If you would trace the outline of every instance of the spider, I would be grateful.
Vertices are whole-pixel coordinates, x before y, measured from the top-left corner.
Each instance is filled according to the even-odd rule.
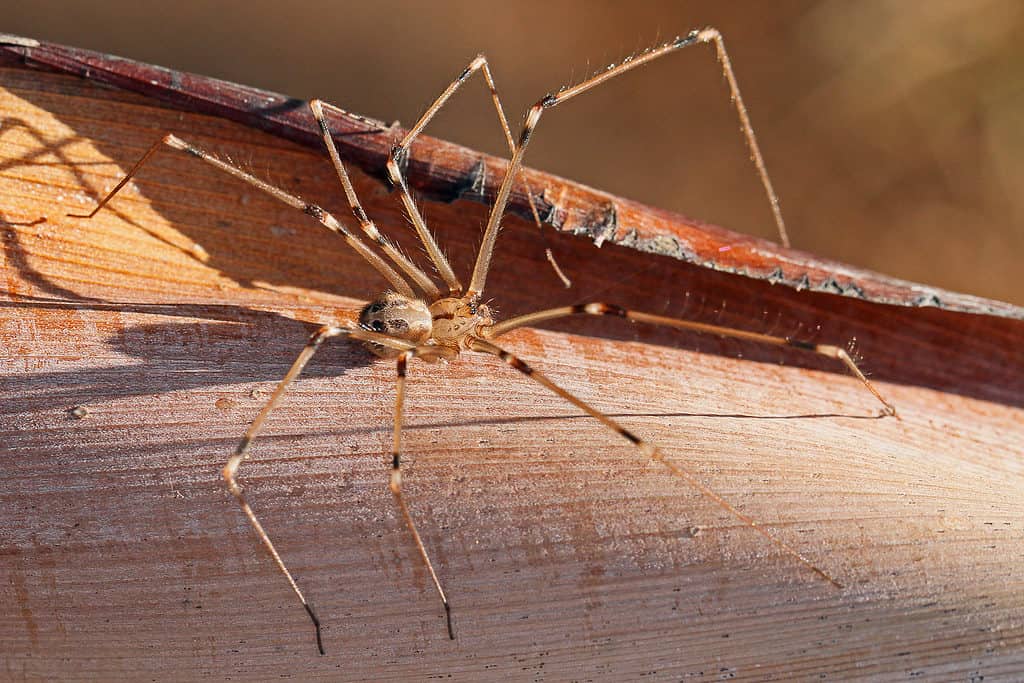
[[[583,411],[635,446],[639,453],[664,467],[827,582],[841,588],[838,580],[703,483],[691,470],[669,459],[655,446],[541,374],[527,362],[496,344],[495,339],[516,328],[574,315],[611,316],[630,321],[803,349],[838,361],[882,403],[882,415],[897,415],[894,406],[870,383],[844,348],[656,315],[599,302],[551,308],[498,322],[482,298],[498,234],[513,183],[517,180],[530,139],[544,112],[622,73],[689,46],[713,43],[728,84],[741,126],[766,193],[783,243],[789,245],[778,201],[768,177],[720,32],[704,27],[614,64],[579,84],[546,95],[528,110],[519,139],[514,140],[485,56],[479,54],[437,98],[391,152],[386,171],[399,193],[408,217],[447,292],[382,234],[362,207],[323,114],[327,104],[314,99],[309,106],[353,214],[366,238],[360,238],[326,210],[257,178],[170,133],[154,143],[90,214],[72,216],[89,219],[104,207],[163,145],[186,153],[308,214],[348,243],[387,280],[391,288],[363,307],[354,326],[324,325],[313,333],[222,469],[224,482],[314,624],[318,652],[324,654],[320,621],[246,499],[237,475],[264,423],[322,344],[333,337],[347,337],[364,343],[373,354],[396,363],[396,391],[389,486],[443,606],[449,638],[455,639],[450,602],[418,531],[402,491],[402,431],[407,365],[414,357],[429,363],[453,361],[464,351],[492,355]],[[468,288],[460,281],[423,220],[401,170],[411,144],[450,97],[477,71],[484,77],[512,156],[490,212]],[[525,188],[539,223],[531,189]]]

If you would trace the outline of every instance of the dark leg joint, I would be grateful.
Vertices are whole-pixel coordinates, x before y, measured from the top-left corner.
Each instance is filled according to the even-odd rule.
[[[572,313],[576,314],[580,314],[584,313],[596,315],[607,315],[625,318],[628,314],[627,310],[619,306],[603,303],[592,303],[588,304],[578,304],[572,307]]]
[[[700,31],[698,30],[693,30],[684,37],[677,37],[673,43],[673,47],[684,47],[692,45],[697,42]]]
[[[507,352],[502,351],[499,357],[512,367],[526,375],[532,375],[533,370],[530,366],[520,359]]]
[[[621,435],[632,443],[636,445],[640,445],[642,441],[640,438],[628,431],[620,428],[618,431]]]
[[[388,180],[392,181],[392,185],[398,184],[407,173],[408,169],[408,160],[409,158],[408,149],[397,145],[391,148],[390,159],[393,164],[388,164]],[[397,177],[392,177],[393,170],[397,175]]]
[[[529,141],[531,132],[532,132],[531,128],[527,127],[522,132],[518,144],[519,148],[524,147]]]
[[[397,165],[404,171],[408,156],[408,149],[398,145],[396,145],[391,148],[390,155]]]

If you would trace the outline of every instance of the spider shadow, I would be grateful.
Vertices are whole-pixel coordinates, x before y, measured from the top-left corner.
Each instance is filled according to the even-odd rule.
[[[280,380],[316,326],[277,314],[231,305],[188,304],[140,304],[91,301],[71,302],[34,297],[16,301],[0,302],[0,308],[77,312],[96,311],[188,318],[189,322],[128,325],[102,343],[114,361],[109,365],[63,371],[40,372],[22,376],[10,385],[6,400],[0,404],[0,416],[24,415],[55,406],[94,405],[101,402],[173,392]],[[378,359],[360,344],[342,340],[324,346],[302,374],[311,378],[340,377],[353,370],[370,364]],[[138,359],[139,363],[125,362],[126,357]]]
[[[951,392],[1017,406],[1024,405],[1024,373],[1005,370],[1024,367],[1016,346],[1001,341],[1020,337],[1024,322],[927,308],[887,307],[855,298],[801,291],[615,245],[599,249],[578,238],[558,233],[548,235],[563,268],[573,276],[577,287],[566,293],[545,263],[531,224],[510,216],[502,233],[489,291],[497,293],[502,317],[559,304],[601,300],[631,308],[814,343],[843,344],[855,338],[874,378]],[[256,226],[224,209],[212,223],[198,226],[195,209],[206,201],[197,193],[188,206],[166,189],[178,185],[238,195],[239,182],[211,172],[197,161],[167,150],[159,167],[149,170],[139,190],[171,225],[209,252],[208,266],[243,286],[302,284],[307,290],[367,298],[382,287],[376,273],[338,239],[289,207],[270,209],[269,223]],[[837,364],[814,354],[683,332],[651,329],[594,319],[553,323],[544,327],[617,341],[636,341],[767,363],[778,363],[845,374]],[[424,203],[424,217],[450,255],[457,272],[468,272],[476,252],[479,226],[486,220],[487,208],[477,202],[457,201],[449,204]],[[124,167],[133,164],[140,153],[104,129],[106,123],[58,111],[53,113],[78,134],[52,143],[38,131],[33,132],[41,147],[57,156],[59,165],[71,168],[79,185],[90,187],[82,170],[64,151],[72,142],[84,139]],[[301,186],[339,215],[347,214],[328,162],[308,164],[305,154],[301,172],[284,164],[283,172],[294,174],[289,189]],[[396,197],[381,191],[379,183],[356,172],[352,173],[367,211],[391,237],[403,232],[405,220]],[[47,278],[17,241],[17,231],[5,232],[4,250],[22,278],[42,291],[67,300],[93,300]],[[286,249],[275,251],[269,259],[262,244],[276,225],[288,236]],[[2,167],[38,164],[45,151],[37,150]],[[289,143],[263,138],[270,160]],[[217,132],[231,131],[251,143],[253,133],[207,122]],[[5,119],[2,133],[14,126],[32,128],[25,120]],[[893,339],[896,335],[911,338],[914,354]],[[149,134],[140,134],[132,144],[149,146]],[[133,355],[144,357],[155,349],[138,347]],[[52,100],[39,100],[39,106],[53,110]],[[30,102],[38,93],[22,93]]]
[[[345,243],[300,212],[262,196],[257,190],[170,148],[162,148],[141,173],[135,185],[138,194],[177,234],[176,239],[141,222],[115,198],[101,210],[106,218],[132,227],[161,244],[197,260],[245,288],[301,285],[310,290],[367,299],[382,287],[378,274]],[[169,130],[139,131],[130,139],[109,133],[107,122],[63,112],[50,100],[40,100],[38,104],[76,132],[56,139],[19,117],[0,118],[0,140],[17,129],[26,132],[36,143],[19,156],[0,161],[0,171],[53,167],[71,175],[70,182],[63,179],[53,185],[58,190],[66,184],[83,189],[98,202],[107,192],[86,169],[111,165],[103,161],[81,161],[67,151],[85,142],[94,148],[96,155],[115,160],[120,168],[130,168],[145,149]],[[328,163],[306,163],[301,169],[275,168],[271,163],[280,152],[293,150],[291,143],[277,141],[277,147],[257,146],[248,140],[254,133],[242,130],[237,133],[238,146],[262,155],[243,164],[291,192],[306,194],[339,216],[350,214],[338,201],[341,191]],[[10,263],[23,280],[44,292],[70,300],[91,299],[56,282],[31,263],[36,254],[15,243],[16,231],[5,231],[5,246]],[[69,214],[88,212],[91,206],[69,206],[56,202],[53,210],[23,223],[2,218],[8,228],[47,224],[54,231],[89,225],[89,219]],[[251,196],[255,201],[252,210],[238,210],[238,199],[246,206]],[[268,255],[266,243],[268,234],[279,243]],[[226,123],[204,133],[225,135]],[[40,93],[18,92],[31,103]],[[174,132],[188,136],[179,126]],[[303,158],[311,155],[302,149]]]
[[[773,421],[781,420],[834,419],[879,420],[886,417],[880,413],[872,415],[845,413],[815,413],[769,414],[691,412],[606,412],[606,416],[618,419],[641,418],[641,417],[656,418],[743,419]],[[469,420],[426,422],[411,423],[402,428],[411,432],[420,429],[434,429],[444,427],[464,427],[521,424],[573,420],[581,420],[588,421],[594,419],[581,413],[565,414],[538,416],[511,416],[503,418],[484,418]]]

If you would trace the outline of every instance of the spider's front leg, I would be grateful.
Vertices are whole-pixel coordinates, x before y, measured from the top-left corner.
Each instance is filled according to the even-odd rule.
[[[106,206],[152,157],[154,153],[165,145],[175,150],[180,151],[248,184],[284,203],[314,218],[330,231],[343,237],[348,244],[386,279],[397,292],[411,297],[415,294],[403,277],[397,272],[378,254],[349,230],[331,214],[320,207],[254,176],[235,166],[220,159],[201,148],[172,134],[167,134],[152,145],[115,186],[100,200],[95,208],[88,214],[67,214],[72,217],[90,219]]]
[[[412,195],[402,171],[402,166],[413,142],[455,93],[477,72],[481,73],[487,85],[510,155],[516,154],[515,142],[504,111],[492,73],[485,55],[481,54],[476,56],[423,113],[419,119],[407,132],[403,139],[392,148],[387,165],[387,171],[392,182],[399,190],[404,207],[426,250],[453,295],[462,291],[462,286],[426,224]],[[540,235],[544,243],[546,257],[565,286],[569,287],[571,283],[560,269],[544,236],[543,223],[537,210],[533,192],[529,185],[523,180],[529,204]]]
[[[440,296],[440,290],[425,272],[403,254],[399,249],[380,233],[372,219],[371,220],[359,200],[331,133],[323,112],[325,107],[337,110],[334,106],[317,99],[309,101],[310,110],[320,131],[321,136],[354,216],[369,239],[379,247],[426,295],[432,301]]]
[[[476,296],[483,292],[499,229],[510,195],[511,185],[520,170],[526,149],[544,112],[594,88],[605,81],[664,56],[695,45],[713,44],[730,89],[731,99],[735,108],[754,163],[760,177],[775,219],[782,244],[789,247],[789,241],[779,206],[779,201],[766,170],[721,34],[715,29],[710,27],[692,31],[669,42],[609,66],[603,71],[580,83],[545,96],[529,109],[505,177],[500,186],[485,229],[467,293]]]

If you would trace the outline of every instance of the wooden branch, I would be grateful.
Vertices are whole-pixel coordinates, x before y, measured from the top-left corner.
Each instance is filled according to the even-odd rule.
[[[374,272],[315,222],[180,154],[162,151],[134,184],[91,221],[66,217],[89,208],[159,135],[172,131],[346,217],[342,196],[326,158],[278,137],[66,75],[12,66],[0,69],[0,189],[4,251],[0,335],[4,356],[0,416],[2,585],[0,647],[6,678],[384,678],[678,679],[693,676],[1009,678],[1024,667],[1024,604],[1021,597],[1024,366],[1021,309],[940,292],[937,301],[988,314],[875,303],[869,297],[912,303],[922,290],[774,247],[768,257],[870,292],[862,298],[804,291],[722,271],[750,270],[768,247],[714,228],[703,249],[718,250],[717,271],[675,258],[552,232],[546,237],[575,286],[567,292],[547,265],[535,225],[508,219],[489,293],[502,318],[552,304],[594,300],[820,342],[844,343],[851,338],[903,419],[878,419],[875,400],[839,368],[803,354],[595,319],[510,334],[505,344],[586,400],[616,416],[847,585],[833,588],[573,408],[487,357],[465,356],[449,366],[410,366],[406,492],[451,598],[457,639],[448,641],[439,603],[386,486],[394,367],[343,341],[326,347],[271,421],[241,477],[251,500],[324,622],[327,657],[317,657],[308,620],[222,484],[218,470],[317,322],[344,318],[384,285]],[[470,197],[422,205],[460,274],[468,272],[487,206]],[[357,173],[357,190],[377,223],[419,257],[395,197],[369,174]],[[415,148],[410,167],[455,197],[456,176],[444,170],[480,156],[429,139]],[[616,210],[616,234],[679,239],[680,218],[604,196]],[[534,173],[545,197],[573,197],[583,216],[595,191]]]
[[[546,174],[526,169],[525,174],[547,225],[557,230],[587,236],[598,246],[607,242],[692,263],[702,267],[805,290],[848,296],[874,302],[1015,317],[1020,317],[1020,308],[902,281],[794,250],[782,250],[772,243],[620,198]],[[305,102],[290,97],[195,74],[185,73],[79,48],[0,34],[0,62],[32,66],[75,75],[161,100],[191,112],[206,113],[245,124],[322,152],[322,141]],[[491,205],[504,172],[505,161],[451,143],[423,136],[406,169],[409,185],[423,195],[442,201],[465,199]],[[331,109],[326,113],[338,144],[348,162],[380,180],[386,180],[385,163],[393,145],[405,135],[402,127]],[[507,211],[528,219],[534,216],[523,187],[514,189]]]

